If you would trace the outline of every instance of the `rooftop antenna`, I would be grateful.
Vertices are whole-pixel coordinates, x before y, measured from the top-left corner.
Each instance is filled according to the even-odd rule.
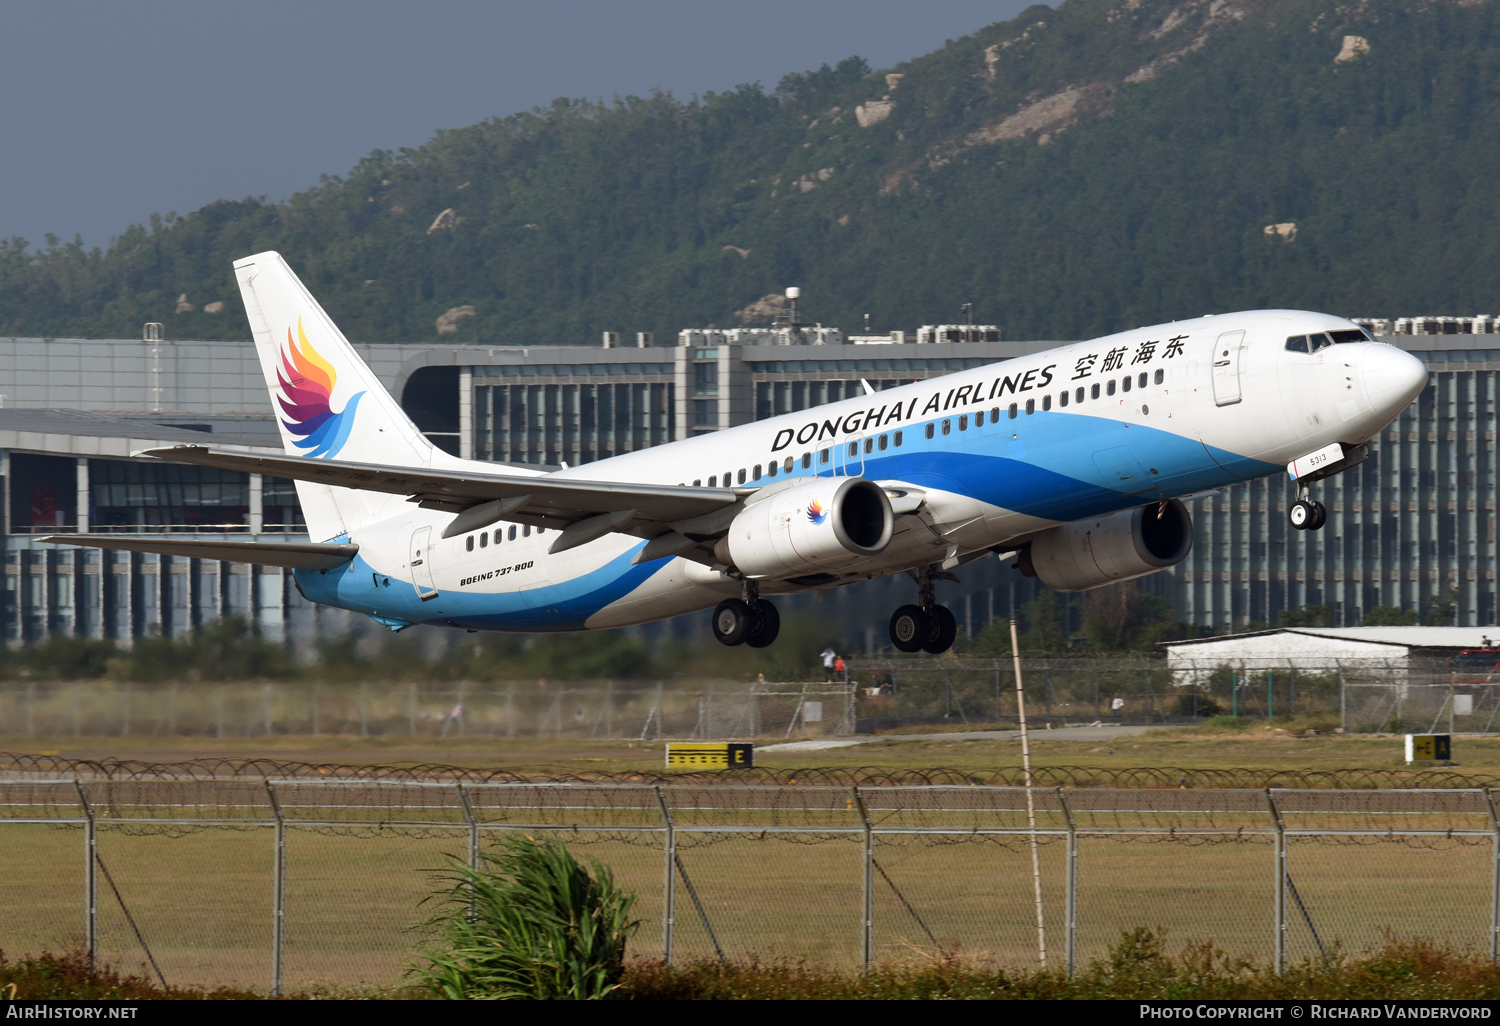
[[[965,317],[965,323],[968,325],[972,325],[972,303],[967,302],[962,304],[961,311]]]
[[[870,332],[870,314],[866,313],[864,315],[864,331],[867,336]]]

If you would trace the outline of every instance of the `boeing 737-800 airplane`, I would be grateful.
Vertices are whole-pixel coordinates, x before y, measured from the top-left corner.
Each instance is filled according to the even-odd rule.
[[[289,567],[307,599],[368,614],[394,630],[421,623],[477,630],[556,631],[620,627],[713,607],[713,632],[723,644],[770,645],[778,632],[779,615],[767,596],[815,591],[903,571],[914,577],[916,602],[893,611],[891,641],[902,651],[944,652],[955,639],[955,618],[934,600],[933,581],[964,562],[997,553],[1056,591],[1080,591],[1153,573],[1182,561],[1192,544],[1191,518],[1180,497],[1279,472],[1292,474],[1300,495],[1288,513],[1294,528],[1317,530],[1325,514],[1306,486],[1366,459],[1365,442],[1397,417],[1428,381],[1423,363],[1335,316],[1284,309],[1227,314],[1143,328],[552,472],[459,459],[433,446],[415,427],[279,255],[268,251],[234,264],[286,453],[278,457],[196,445],[145,451],[140,456],[294,479],[312,540],[305,544],[54,535],[51,542]]]

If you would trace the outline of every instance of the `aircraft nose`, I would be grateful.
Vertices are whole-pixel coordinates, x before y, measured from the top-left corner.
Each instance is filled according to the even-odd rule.
[[[1411,354],[1386,344],[1372,344],[1364,347],[1359,362],[1366,395],[1374,409],[1395,412],[1407,406],[1427,385],[1428,373],[1424,363]]]

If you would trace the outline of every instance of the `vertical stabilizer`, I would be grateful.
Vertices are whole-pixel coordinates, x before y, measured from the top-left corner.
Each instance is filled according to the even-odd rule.
[[[277,252],[265,252],[236,261],[234,265],[273,409],[286,453],[302,457],[423,468],[452,459],[434,448],[419,431]],[[311,536],[317,541],[335,537],[410,508],[398,497],[298,482],[297,487]]]

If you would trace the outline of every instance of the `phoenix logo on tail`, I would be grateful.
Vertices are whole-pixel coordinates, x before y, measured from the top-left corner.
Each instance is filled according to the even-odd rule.
[[[811,524],[816,525],[821,525],[826,518],[827,514],[825,510],[817,500],[813,500],[808,506],[806,513],[807,517]]]
[[[287,346],[282,351],[282,365],[277,371],[281,394],[278,401],[288,419],[282,422],[298,448],[311,450],[304,455],[309,457],[336,456],[344,445],[352,429],[356,408],[365,392],[359,392],[350,398],[341,412],[332,410],[332,397],[337,378],[335,368],[315,350],[305,335],[299,317],[295,342],[289,327]]]

